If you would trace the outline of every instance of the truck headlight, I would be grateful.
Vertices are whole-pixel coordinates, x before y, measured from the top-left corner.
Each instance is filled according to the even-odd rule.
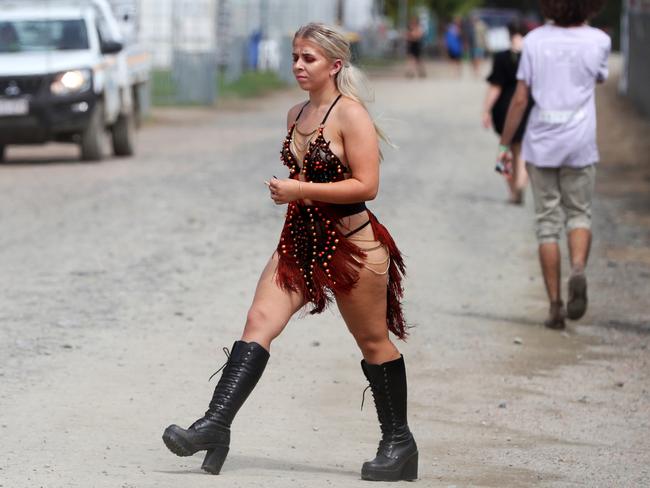
[[[53,81],[50,86],[51,92],[55,95],[66,95],[76,93],[83,92],[89,89],[91,85],[91,71],[87,69],[81,70],[72,70],[59,73],[55,76]]]

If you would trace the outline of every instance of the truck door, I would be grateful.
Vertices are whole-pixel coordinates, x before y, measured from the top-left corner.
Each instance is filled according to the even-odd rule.
[[[105,120],[107,124],[113,123],[117,118],[120,112],[120,101],[119,69],[117,55],[113,54],[101,54],[101,68],[103,80],[104,102]],[[99,10],[96,10],[96,27],[100,46],[100,50],[104,42],[111,40],[110,31],[102,14]]]

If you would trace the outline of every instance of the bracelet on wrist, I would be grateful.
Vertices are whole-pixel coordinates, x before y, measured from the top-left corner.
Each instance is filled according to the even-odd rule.
[[[510,149],[510,145],[503,144],[499,144],[499,152],[508,152]]]

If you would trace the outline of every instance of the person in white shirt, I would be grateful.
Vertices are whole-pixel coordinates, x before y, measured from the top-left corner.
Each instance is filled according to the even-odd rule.
[[[596,142],[595,84],[605,80],[608,74],[607,61],[611,46],[611,39],[602,31],[587,25],[587,21],[602,7],[604,0],[540,0],[542,11],[549,20],[547,24],[532,31],[525,37],[522,55],[517,74],[518,84],[509,109],[500,143],[498,158],[508,171],[512,163],[510,145],[527,105],[530,93],[535,103],[529,118],[523,142],[523,157],[526,161],[535,203],[536,225],[540,260],[550,304],[550,312],[545,324],[549,328],[564,329],[566,317],[575,321],[583,316],[587,307],[587,284],[585,271],[591,243],[591,205],[595,174],[595,166],[599,158]],[[561,296],[561,262],[558,242],[564,225],[567,231],[571,268],[566,311]]]

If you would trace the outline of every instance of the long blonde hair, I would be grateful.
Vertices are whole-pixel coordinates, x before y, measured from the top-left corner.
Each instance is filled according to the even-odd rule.
[[[297,30],[294,36],[294,41],[299,38],[311,41],[318,45],[329,59],[334,60],[340,59],[343,65],[335,77],[336,87],[341,94],[358,102],[367,110],[366,102],[373,100],[365,74],[351,63],[351,54],[350,43],[345,34],[335,27],[320,23],[308,23]],[[374,127],[379,138],[392,146],[392,144],[386,135],[373,120]]]

